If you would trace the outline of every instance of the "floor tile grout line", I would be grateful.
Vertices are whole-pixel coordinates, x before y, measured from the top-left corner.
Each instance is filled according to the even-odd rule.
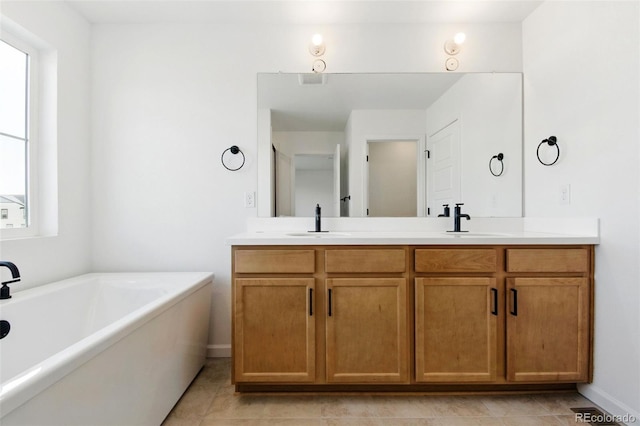
[[[311,419],[318,422],[337,421],[341,419],[379,421],[387,419],[396,419],[401,421],[409,419],[431,419],[454,418],[458,419],[483,418],[507,419],[511,417],[518,417],[535,418],[546,417],[553,418],[563,423],[562,415],[565,419],[573,413],[560,411],[568,408],[569,403],[560,396],[560,400],[555,402],[556,406],[552,408],[546,408],[554,403],[552,395],[548,395],[549,400],[546,405],[535,395],[527,396],[525,400],[539,409],[539,414],[521,414],[516,411],[502,412],[491,401],[491,396],[476,395],[475,397],[462,396],[457,398],[463,402],[471,400],[479,403],[487,414],[463,415],[450,415],[446,413],[436,416],[398,416],[391,414],[378,414],[370,416],[352,415],[347,416],[333,415],[314,415],[309,417],[282,415],[252,417],[224,414],[219,416],[213,413],[213,406],[219,397],[230,398],[233,404],[239,401],[236,397],[242,398],[248,396],[236,394],[230,381],[229,366],[227,361],[217,365],[216,361],[208,361],[192,384],[197,383],[197,389],[201,391],[203,386],[211,385],[216,387],[215,391],[208,397],[205,409],[197,411],[205,413],[194,418],[189,416],[179,416],[179,410],[174,410],[180,403],[180,400],[167,419],[173,418],[188,421],[192,425],[215,421],[215,419],[237,421],[247,420],[264,421],[279,421],[284,420],[295,421],[299,419]],[[388,403],[390,399],[387,395],[367,395],[364,399],[364,407],[371,405],[375,406],[379,403]],[[350,396],[346,395],[335,396],[331,395],[322,395],[321,399],[327,397],[348,405]],[[260,400],[263,395],[256,398],[250,398],[250,404],[254,402],[268,407],[270,401]],[[571,394],[573,398],[577,396],[575,405],[583,404],[580,399],[592,404],[590,401],[578,394]],[[297,398],[292,394],[293,404],[308,402],[307,398]],[[498,402],[508,400],[509,396],[498,396]],[[363,401],[362,395],[357,395],[359,402]],[[522,395],[514,396],[518,400],[522,400]],[[227,407],[223,411],[235,409]],[[531,411],[531,405],[526,410]],[[189,388],[183,397],[188,394]],[[456,400],[455,396],[450,399]],[[196,382],[200,376],[200,381]]]

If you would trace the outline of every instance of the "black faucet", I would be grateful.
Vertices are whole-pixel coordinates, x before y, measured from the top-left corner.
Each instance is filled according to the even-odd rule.
[[[322,232],[321,229],[321,207],[317,203],[315,210],[315,232]]]
[[[8,268],[11,272],[13,280],[2,282],[2,286],[0,289],[0,299],[7,299],[11,298],[10,289],[6,284],[14,283],[20,281],[20,274],[18,269],[14,263],[7,261],[0,261],[0,266],[4,266]]]
[[[461,207],[459,206],[465,205],[462,203],[456,203],[456,205],[454,209],[454,228],[452,232],[469,232],[467,231],[461,231],[461,226],[460,219],[464,217],[468,220],[472,219],[471,218],[468,214],[462,214],[461,211]]]
[[[448,204],[444,204],[443,207],[444,207],[444,211],[443,213],[438,215],[438,217],[450,217],[450,209]]]

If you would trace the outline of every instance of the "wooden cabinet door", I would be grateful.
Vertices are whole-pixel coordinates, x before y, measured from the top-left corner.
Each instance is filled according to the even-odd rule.
[[[588,380],[589,350],[589,280],[584,277],[572,277],[524,278],[508,278],[507,283],[507,380],[518,382],[553,382],[558,381],[583,382]]]
[[[497,346],[498,291],[495,278],[481,277],[434,277],[430,278],[416,278],[415,286],[416,322],[416,340],[415,344],[416,382],[490,382],[496,380]]]
[[[408,350],[406,278],[336,278],[327,280],[326,360],[327,382],[332,383],[407,383],[409,379],[408,368],[409,355]]]
[[[314,278],[237,278],[235,282],[234,351],[234,368],[236,382],[315,382],[315,319],[316,313],[313,304]]]

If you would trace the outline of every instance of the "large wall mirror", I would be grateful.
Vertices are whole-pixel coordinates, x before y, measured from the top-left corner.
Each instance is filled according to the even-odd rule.
[[[518,73],[482,73],[318,74],[262,73],[258,75],[258,216],[313,216],[316,204],[321,204],[323,216],[364,217],[435,217],[442,213],[444,204],[464,203],[466,212],[475,217],[522,217],[522,75]],[[501,153],[502,161],[493,158]]]

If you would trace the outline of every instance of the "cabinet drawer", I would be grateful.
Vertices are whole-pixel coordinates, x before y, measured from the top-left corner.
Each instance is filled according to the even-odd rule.
[[[336,249],[334,250],[327,250],[325,254],[325,266],[326,272],[333,273],[400,273],[406,271],[405,249]]]
[[[415,254],[415,268],[416,272],[495,272],[497,268],[497,253],[495,249],[416,249]]]
[[[587,272],[589,267],[589,259],[588,250],[579,248],[577,249],[507,249],[507,272]]]
[[[234,257],[234,269],[236,273],[315,273],[315,261],[314,250],[236,250]]]

